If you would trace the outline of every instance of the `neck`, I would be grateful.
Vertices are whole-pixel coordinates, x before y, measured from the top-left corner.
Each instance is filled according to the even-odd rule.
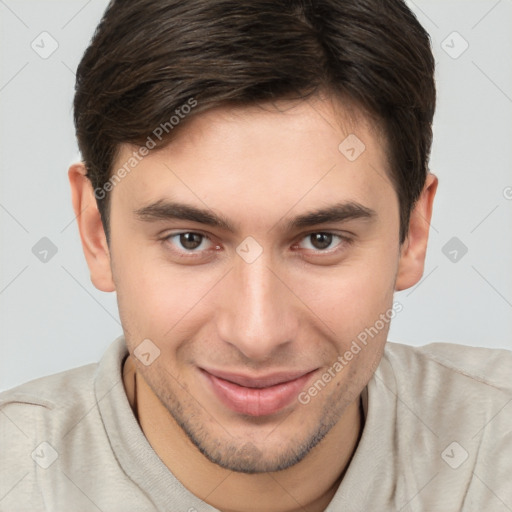
[[[137,373],[132,358],[127,357],[123,371],[123,378],[128,400],[147,439],[159,457],[178,480],[190,491],[212,506],[224,512],[254,512],[264,510],[268,512],[292,512],[306,509],[311,512],[321,512],[326,508],[336,492],[356,448],[363,428],[363,416],[360,397],[347,407],[342,417],[321,442],[299,463],[285,470],[273,473],[251,474],[235,473],[210,462],[189,439],[147,384],[143,377]]]

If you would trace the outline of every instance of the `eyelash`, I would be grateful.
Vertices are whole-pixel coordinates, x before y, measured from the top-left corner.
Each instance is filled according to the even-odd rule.
[[[172,248],[171,239],[186,234],[198,235],[202,238],[201,245],[205,239],[213,244],[215,249],[219,249],[220,248],[219,244],[215,244],[207,234],[195,231],[182,231],[167,235],[160,240],[168,246],[171,246],[171,251],[183,258],[194,258],[203,257],[206,250],[201,251],[196,249],[192,250],[188,249],[179,250]],[[331,255],[342,251],[349,245],[353,243],[353,239],[349,237],[328,231],[312,231],[302,236],[298,242],[294,243],[294,247],[300,244],[302,241],[315,234],[331,235],[340,239],[334,249],[327,249],[323,250],[319,249],[312,249],[315,255]]]

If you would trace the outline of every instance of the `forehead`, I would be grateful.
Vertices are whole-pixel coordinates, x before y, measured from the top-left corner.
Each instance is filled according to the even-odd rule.
[[[149,203],[168,198],[184,200],[190,203],[222,210],[239,218],[245,212],[259,213],[272,212],[273,216],[296,207],[316,207],[341,200],[373,203],[372,209],[384,200],[383,188],[392,188],[388,175],[388,166],[384,144],[377,128],[368,118],[336,102],[316,98],[305,101],[281,101],[276,103],[244,107],[220,107],[204,112],[189,120],[165,148],[153,151],[143,158],[112,192],[112,201],[119,201],[127,207],[138,209]],[[115,169],[123,165],[137,148],[123,144],[116,160]]]
[[[271,102],[240,106],[217,106],[188,119],[184,118],[185,127],[181,130],[178,124],[175,134],[170,132],[171,143],[166,147],[172,147],[174,155],[186,147],[205,143],[207,139],[217,144],[231,142],[237,134],[254,137],[254,141],[270,147],[280,145],[284,148],[285,144],[298,142],[298,137],[307,134],[311,140],[310,145],[316,144],[318,139],[323,139],[325,146],[332,142],[334,151],[338,150],[338,142],[351,134],[358,134],[361,139],[368,139],[370,146],[375,142],[380,145],[383,140],[379,125],[352,102],[331,96],[317,95],[303,100],[287,100],[283,99]],[[273,138],[274,133],[282,130],[278,139]]]

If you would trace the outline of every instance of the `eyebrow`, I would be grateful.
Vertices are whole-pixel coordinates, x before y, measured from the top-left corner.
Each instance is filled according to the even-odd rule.
[[[170,201],[162,199],[133,211],[135,215],[142,222],[151,222],[165,220],[182,220],[191,221],[232,232],[236,231],[235,226],[226,218],[209,210],[178,202]],[[376,211],[357,202],[349,201],[335,204],[296,216],[285,223],[285,229],[289,231],[306,228],[320,224],[332,222],[341,222],[356,219],[373,219],[377,217]]]

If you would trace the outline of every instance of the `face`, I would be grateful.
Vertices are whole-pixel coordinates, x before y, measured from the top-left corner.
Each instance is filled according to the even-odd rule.
[[[111,192],[111,264],[122,322],[131,354],[144,340],[151,353],[157,348],[160,355],[147,366],[138,361],[138,371],[175,420],[206,457],[225,468],[245,472],[278,471],[299,462],[326,435],[359,396],[381,358],[389,326],[389,319],[400,253],[398,199],[388,176],[387,160],[381,136],[363,119],[348,121],[341,106],[318,98],[298,103],[280,102],[278,110],[272,106],[213,110],[196,117],[169,146],[144,158]],[[133,147],[124,146],[115,163],[116,170],[132,156]]]

